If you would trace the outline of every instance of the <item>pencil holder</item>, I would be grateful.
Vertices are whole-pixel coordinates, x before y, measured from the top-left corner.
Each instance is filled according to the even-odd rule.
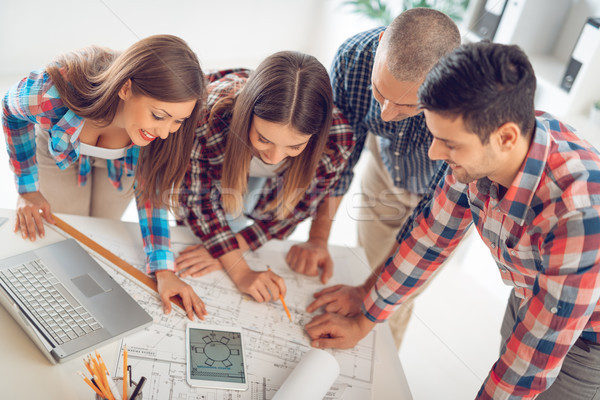
[[[122,396],[122,378],[114,378],[115,384],[119,394]],[[137,385],[137,382],[131,380],[131,384],[127,389],[128,397],[129,395],[130,397],[134,390]],[[136,396],[135,399],[130,399],[133,400],[142,400],[143,398],[143,394],[141,390]],[[105,400],[105,398],[101,397],[97,394],[96,393],[95,399],[98,400]],[[125,400],[127,399],[122,399]]]

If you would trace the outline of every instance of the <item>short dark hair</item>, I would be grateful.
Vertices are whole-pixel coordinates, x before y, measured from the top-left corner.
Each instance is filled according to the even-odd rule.
[[[490,134],[505,123],[514,122],[520,127],[522,134],[527,137],[533,128],[535,117],[534,99],[536,84],[534,71],[525,53],[517,45],[508,45],[486,42],[464,44],[453,52],[445,56],[428,74],[418,93],[420,107],[452,118],[462,117],[466,129],[478,136],[483,144],[488,142]]]
[[[452,19],[442,12],[429,8],[414,8],[402,12],[386,29],[380,45],[386,54],[386,65],[396,80],[403,81],[420,82],[443,55],[448,53],[460,45],[461,41],[460,33],[458,28]]]

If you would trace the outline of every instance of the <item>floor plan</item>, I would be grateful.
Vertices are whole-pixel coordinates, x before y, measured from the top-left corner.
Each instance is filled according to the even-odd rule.
[[[128,276],[116,270],[105,261],[97,256],[113,276],[154,318],[154,324],[143,331],[129,337],[122,343],[117,365],[114,371],[117,377],[122,374],[122,354],[123,344],[127,345],[129,363],[132,367],[133,380],[138,380],[142,375],[148,379],[143,389],[144,399],[213,400],[239,399],[250,400],[270,400],[286,378],[310,348],[308,337],[302,327],[313,317],[304,310],[312,300],[312,294],[324,287],[317,278],[300,275],[289,269],[284,260],[289,245],[284,242],[272,242],[257,251],[246,253],[245,257],[252,269],[258,270],[270,268],[285,279],[287,288],[286,301],[293,320],[288,319],[280,302],[258,303],[241,294],[223,271],[217,271],[203,277],[187,279],[205,303],[209,314],[205,322],[215,325],[238,325],[244,329],[249,389],[245,391],[193,388],[186,383],[185,332],[184,327],[188,320],[182,312],[175,307],[169,316],[164,314],[160,300],[156,294],[132,281]],[[360,399],[369,398],[373,381],[373,368],[376,332],[372,332],[353,349],[341,351],[331,351],[340,364],[340,376],[328,392],[327,399]],[[91,238],[142,270],[143,255],[133,247],[104,237],[88,234]],[[327,284],[350,283],[343,273],[344,268],[336,268],[336,274]],[[172,243],[174,251],[180,251],[188,245],[182,243]],[[333,257],[337,266],[344,265],[345,260]]]

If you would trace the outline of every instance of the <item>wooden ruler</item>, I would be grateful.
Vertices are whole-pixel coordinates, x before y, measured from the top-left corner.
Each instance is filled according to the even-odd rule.
[[[157,293],[158,293],[157,285],[156,281],[136,268],[120,258],[93,240],[53,214],[52,216],[56,222],[56,226],[89,248],[93,250],[131,276]],[[179,296],[171,297],[171,302],[183,309],[185,309]]]

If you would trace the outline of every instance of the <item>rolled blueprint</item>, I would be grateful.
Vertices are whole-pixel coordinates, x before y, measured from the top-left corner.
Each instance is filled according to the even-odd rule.
[[[288,377],[272,399],[273,400],[321,400],[325,396],[332,385],[340,374],[340,368],[336,359],[329,353],[323,350],[313,348],[307,352],[299,363]]]

